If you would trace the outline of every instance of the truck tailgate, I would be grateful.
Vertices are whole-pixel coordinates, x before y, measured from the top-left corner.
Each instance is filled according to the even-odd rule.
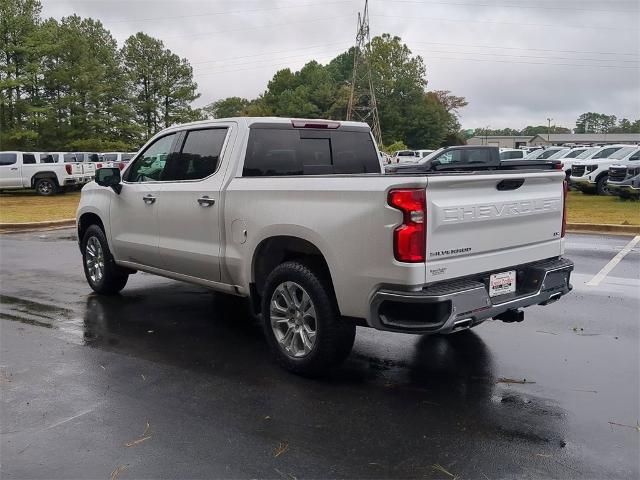
[[[86,176],[95,176],[95,173],[96,167],[95,163],[89,162],[83,162],[81,165],[82,173]]]
[[[463,175],[435,175],[429,177],[426,193],[427,205],[427,258],[426,279],[427,283],[491,271],[558,256],[563,253],[563,241],[561,237],[563,210],[563,172],[506,173],[493,171],[489,174]]]

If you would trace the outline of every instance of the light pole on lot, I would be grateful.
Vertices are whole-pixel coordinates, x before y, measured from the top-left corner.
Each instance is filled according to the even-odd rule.
[[[554,119],[552,118],[547,118],[548,123],[547,138],[548,143],[550,140],[550,129],[551,121]]]

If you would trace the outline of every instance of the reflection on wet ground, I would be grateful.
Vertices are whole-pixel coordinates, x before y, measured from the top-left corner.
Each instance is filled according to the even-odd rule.
[[[122,461],[121,443],[98,444],[93,432],[110,439],[115,431],[148,419],[162,433],[127,455],[131,476],[246,477],[454,478],[540,478],[630,478],[637,475],[637,435],[632,429],[613,430],[606,420],[634,421],[634,379],[621,365],[638,353],[629,343],[605,344],[615,336],[587,337],[571,333],[569,313],[579,302],[551,306],[517,328],[491,322],[476,329],[448,336],[404,336],[359,328],[353,353],[342,367],[319,379],[305,379],[288,374],[272,363],[258,321],[251,317],[243,300],[143,274],[135,275],[121,296],[106,297],[90,294],[74,264],[78,250],[74,243],[62,238],[56,246],[58,267],[43,269],[44,262],[36,261],[37,268],[3,272],[0,302],[4,374],[9,381],[3,415],[3,446],[13,476],[103,477]],[[87,443],[93,445],[83,458],[86,466],[64,464],[64,449]],[[18,453],[35,447],[57,474]],[[43,410],[41,418],[25,405],[39,400]],[[286,444],[286,453],[274,457],[274,449]],[[619,377],[608,374],[613,366]]]

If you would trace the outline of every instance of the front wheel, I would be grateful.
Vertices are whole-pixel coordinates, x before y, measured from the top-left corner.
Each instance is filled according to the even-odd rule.
[[[598,180],[596,186],[596,191],[598,195],[610,195],[610,193],[607,184],[608,179],[608,175],[604,175],[599,179]]]
[[[96,225],[91,225],[84,235],[81,246],[85,276],[89,285],[96,293],[103,294],[116,294],[124,288],[128,279],[128,273],[116,264],[110,252],[106,238],[101,228]]]
[[[329,281],[325,276],[301,263],[290,261],[282,264],[275,268],[267,279],[262,304],[263,327],[270,348],[278,363],[286,369],[295,373],[306,375],[319,374],[342,362],[349,354],[352,348],[355,336],[355,325],[341,318]]]

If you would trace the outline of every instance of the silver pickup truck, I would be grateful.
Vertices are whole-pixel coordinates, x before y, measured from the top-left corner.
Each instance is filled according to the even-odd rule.
[[[307,374],[318,373],[342,361],[352,349],[357,324],[389,331],[419,334],[452,333],[475,326],[492,317],[509,322],[523,320],[522,307],[549,304],[569,292],[572,262],[564,258],[565,172],[547,164],[484,168],[478,166],[405,175],[385,175],[369,127],[363,123],[273,118],[237,118],[184,124],[164,130],[150,140],[123,171],[107,167],[96,171],[96,182],[85,186],[77,213],[77,227],[85,274],[91,288],[101,294],[115,294],[125,287],[129,274],[143,271],[248,298],[263,323],[266,338],[279,364],[292,371]]]

